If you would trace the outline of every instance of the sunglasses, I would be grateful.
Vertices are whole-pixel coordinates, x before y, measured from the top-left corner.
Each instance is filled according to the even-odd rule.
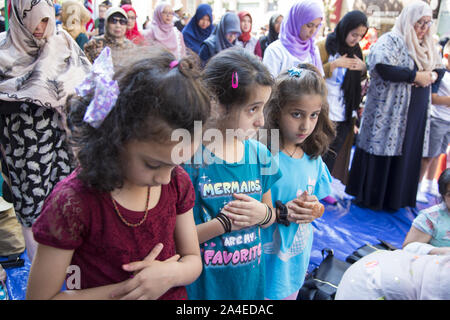
[[[120,23],[122,25],[127,25],[127,19],[123,18],[112,17],[108,19],[108,22],[112,24],[115,24]]]

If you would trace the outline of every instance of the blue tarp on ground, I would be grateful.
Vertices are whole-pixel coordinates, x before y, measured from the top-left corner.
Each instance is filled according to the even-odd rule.
[[[313,222],[314,228],[314,239],[309,270],[309,272],[319,265],[322,260],[321,250],[324,248],[329,248],[333,249],[336,257],[341,260],[345,260],[354,250],[367,243],[372,244],[379,243],[378,238],[386,241],[399,248],[400,248],[413,220],[421,209],[428,207],[437,203],[437,198],[429,196],[430,203],[426,205],[418,203],[418,208],[410,209],[411,208],[402,209],[394,213],[384,212],[377,212],[370,210],[361,208],[351,203],[350,200],[342,201],[335,205],[326,205],[326,210],[323,216]],[[20,268],[6,269],[7,273],[7,281],[8,293],[11,300],[21,300],[25,299],[25,295],[29,270],[31,265],[26,252],[20,257],[25,259],[25,266]],[[5,260],[5,258],[0,257],[0,260]]]
[[[428,195],[429,201],[428,205],[417,203],[417,208],[404,208],[394,212],[374,211],[367,209],[363,209],[351,203],[351,200],[341,201],[336,205],[326,205],[326,210],[323,216],[313,222],[314,230],[314,239],[311,256],[309,271],[318,266],[322,260],[321,250],[325,248],[333,249],[337,259],[344,260],[358,248],[366,244],[375,244],[380,242],[379,239],[386,241],[400,249],[412,222],[420,210],[438,203],[438,198]]]
[[[6,283],[8,294],[10,300],[25,300],[26,289],[29,272],[31,265],[27,255],[26,251],[19,257],[25,260],[25,263],[23,267],[5,269],[7,276]],[[0,257],[0,262],[8,259],[5,257]]]

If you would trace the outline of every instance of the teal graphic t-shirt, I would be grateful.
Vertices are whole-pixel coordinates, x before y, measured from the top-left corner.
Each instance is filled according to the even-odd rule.
[[[300,224],[292,223],[288,226],[276,223],[262,231],[263,239],[263,250],[266,266],[265,298],[276,300],[284,299],[299,290],[303,283],[309,263],[313,239],[313,229],[311,224]],[[291,158],[281,151],[277,157],[282,176],[272,187],[271,191],[273,203],[278,199],[284,204],[296,198],[297,194],[306,190],[309,194],[314,195],[320,200],[329,195],[331,191],[331,175],[321,157],[313,159],[306,154],[300,159]]]
[[[196,224],[201,224],[209,221],[214,218],[228,202],[234,200],[233,194],[245,194],[261,202],[263,196],[281,176],[280,171],[269,150],[262,144],[254,140],[243,140],[245,148],[244,156],[239,162],[229,163],[218,158],[206,148],[202,146],[195,155],[192,164],[185,164],[184,168],[190,176],[196,191],[196,197],[194,209],[194,216]],[[200,245],[203,264],[203,271],[199,278],[192,284],[187,287],[188,299],[217,300],[259,300],[264,299],[264,261],[262,257],[262,248],[261,229],[258,225],[216,237]]]

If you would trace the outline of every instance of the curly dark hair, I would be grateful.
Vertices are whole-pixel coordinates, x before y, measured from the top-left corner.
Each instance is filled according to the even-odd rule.
[[[209,95],[201,80],[200,61],[194,57],[187,57],[180,60],[178,66],[170,69],[170,63],[176,59],[169,51],[158,47],[146,47],[134,49],[128,54],[126,61],[122,63],[115,73],[114,79],[118,81],[120,92],[116,104],[97,130],[85,122],[83,118],[92,96],[82,98],[74,95],[70,96],[67,101],[68,125],[71,132],[70,137],[80,167],[78,178],[87,185],[101,191],[108,192],[123,186],[124,179],[123,168],[120,157],[126,143],[133,140],[140,141],[152,140],[161,143],[171,142],[171,134],[174,129],[186,129],[192,134],[194,130],[194,121],[207,121],[210,111],[210,100]]]
[[[298,68],[302,69],[305,73],[300,76],[302,77],[290,76],[286,70],[277,77],[275,87],[269,100],[266,110],[266,120],[265,129],[268,129],[268,133],[270,134],[271,129],[280,129],[279,121],[285,107],[300,100],[304,94],[319,94],[322,98],[322,108],[315,128],[311,135],[300,145],[304,152],[313,158],[324,155],[328,150],[329,146],[335,137],[335,126],[328,117],[329,109],[327,98],[327,90],[325,82],[317,68],[310,64],[303,63],[298,65]],[[283,143],[282,131],[280,131],[281,146]]]
[[[203,74],[203,78],[205,85],[209,90],[212,95],[212,99],[224,106],[226,110],[226,116],[230,115],[237,107],[240,107],[250,99],[250,94],[255,85],[268,86],[273,86],[274,81],[272,76],[266,67],[255,55],[240,47],[233,47],[220,52],[209,60],[204,69]],[[234,73],[237,73],[238,79],[238,86],[233,89],[232,82]]]

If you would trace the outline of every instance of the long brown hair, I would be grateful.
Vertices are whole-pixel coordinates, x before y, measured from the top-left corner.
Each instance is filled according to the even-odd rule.
[[[300,146],[306,154],[313,158],[323,155],[327,152],[330,144],[336,136],[335,127],[328,117],[329,109],[327,98],[327,91],[326,84],[319,72],[317,68],[310,64],[299,64],[297,68],[302,70],[301,76],[292,75],[287,71],[283,72],[277,77],[276,82],[266,109],[266,123],[265,127],[270,135],[271,129],[281,129],[279,124],[281,116],[287,106],[293,103],[297,103],[303,96],[308,94],[319,95],[322,97],[322,107],[315,128],[311,134]],[[282,129],[280,132],[281,145],[283,143]]]

